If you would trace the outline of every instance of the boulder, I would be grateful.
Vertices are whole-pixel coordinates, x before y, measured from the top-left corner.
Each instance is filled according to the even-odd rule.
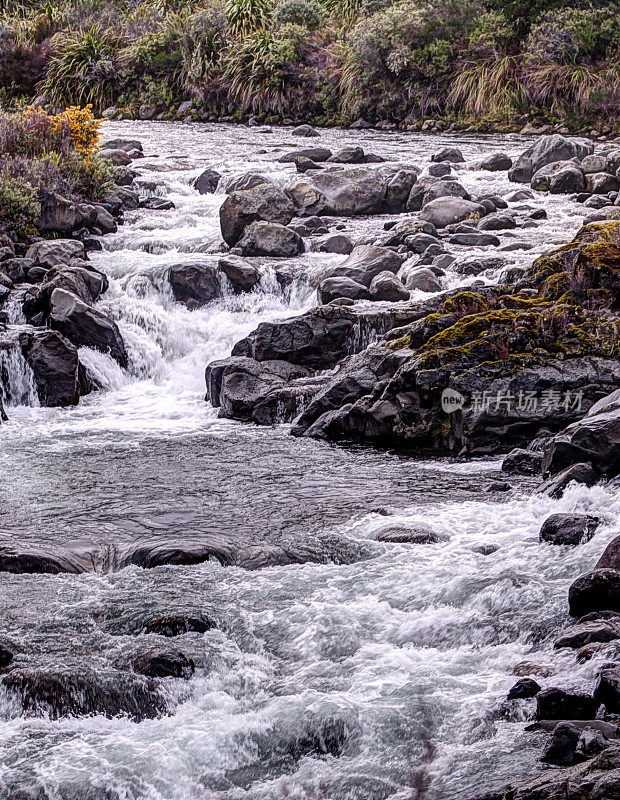
[[[425,268],[418,268],[406,272],[404,278],[404,283],[407,289],[411,291],[416,290],[427,292],[437,292],[441,290],[442,286],[440,280],[431,269]]]
[[[337,216],[353,216],[363,214],[377,213],[382,210],[386,201],[387,189],[387,181],[378,170],[365,167],[356,167],[346,170],[329,170],[294,180],[284,188],[291,198],[299,216],[308,216],[316,214],[327,214]]]
[[[466,219],[478,216],[484,216],[485,210],[481,205],[459,197],[441,197],[426,204],[420,214],[420,219],[431,223],[438,228],[444,228],[450,225],[461,222]]]
[[[260,274],[257,268],[250,264],[242,258],[231,255],[220,259],[218,264],[219,268],[226,276],[237,293],[246,292],[251,291],[260,280]]]
[[[303,174],[311,170],[315,170],[322,169],[322,166],[314,162],[308,158],[303,156],[296,156],[294,160],[295,167],[298,173]]]
[[[244,229],[242,238],[236,243],[243,256],[292,257],[303,253],[305,249],[302,237],[297,233],[283,225],[271,222],[260,221],[252,223]]]
[[[127,166],[131,163],[132,158],[126,150],[119,148],[102,148],[99,152],[100,157],[108,160],[113,166]]]
[[[325,275],[326,278],[347,277],[368,288],[374,278],[382,272],[387,271],[393,273],[397,273],[402,264],[402,256],[387,248],[370,245],[360,245],[354,248],[346,260],[337,266],[328,269]]]
[[[587,175],[586,182],[586,190],[592,194],[602,195],[606,195],[610,192],[617,191],[620,189],[620,180],[613,175],[603,172],[596,173]]]
[[[190,633],[204,633],[215,627],[215,622],[204,616],[168,615],[153,618],[146,622],[143,628],[144,634],[159,635],[169,637],[174,637]]]
[[[594,692],[594,696],[599,703],[604,705],[608,713],[613,714],[620,714],[620,670],[616,667],[611,667],[602,669]]]
[[[497,247],[501,243],[499,238],[489,233],[457,233],[449,237],[449,243],[464,246],[470,246],[484,248],[492,246]]]
[[[426,528],[396,528],[392,527],[380,531],[377,535],[377,541],[383,542],[403,544],[435,544],[447,541],[446,537]]]
[[[174,265],[168,270],[168,279],[175,299],[193,310],[207,304],[221,295],[221,283],[216,269],[210,265],[189,263]]]
[[[620,638],[620,620],[602,620],[593,621],[581,621],[577,624],[563,631],[553,644],[556,649],[561,649],[565,648],[578,649],[592,643],[605,643],[616,640]]]
[[[192,181],[192,187],[198,191],[200,195],[214,193],[217,189],[221,176],[217,171],[207,168]]]
[[[106,140],[106,141],[100,145],[100,150],[113,150],[120,149],[128,152],[134,150],[141,152],[143,152],[143,146],[140,140],[135,139],[117,138]]]
[[[234,246],[241,238],[246,228],[254,222],[262,221],[286,225],[292,220],[294,212],[293,204],[286,194],[276,187],[271,185],[263,185],[255,188],[242,191],[235,191],[230,193],[220,208],[220,225],[224,241],[230,246]]]
[[[248,172],[236,177],[231,178],[226,182],[225,189],[226,193],[230,194],[236,191],[246,191],[266,184],[269,185],[273,185],[273,181],[269,178],[258,173],[252,172]]]
[[[68,239],[58,239],[47,241],[39,241],[29,247],[26,253],[26,258],[32,260],[34,266],[39,266],[49,269],[55,266],[62,265],[68,265],[77,260],[84,260],[86,256],[84,245],[81,241]]]
[[[176,208],[175,204],[172,201],[165,198],[157,197],[147,197],[139,200],[139,207],[157,211],[164,211]]]
[[[522,699],[530,699],[536,696],[541,690],[540,685],[533,679],[525,677],[518,680],[514,686],[510,690],[507,696],[507,700]]]
[[[313,128],[307,124],[302,124],[293,129],[291,135],[298,137],[318,137],[321,135]]]
[[[84,369],[79,361],[77,347],[55,330],[36,330],[31,332],[21,334],[20,343],[23,355],[32,370],[39,400],[42,406],[51,407],[76,405],[81,397],[91,391]]]
[[[354,248],[350,238],[344,234],[333,234],[328,236],[319,243],[317,249],[319,252],[334,253],[346,255],[350,254]]]
[[[133,659],[132,666],[135,672],[151,678],[165,678],[169,677],[187,679],[191,678],[195,669],[194,662],[182,653],[174,650],[159,648],[152,648],[140,654]]]
[[[281,163],[294,163],[296,157],[300,156],[307,158],[316,163],[326,162],[332,156],[332,152],[328,148],[322,147],[313,147],[311,148],[304,148],[287,153],[279,157],[278,160]]]
[[[383,271],[374,277],[369,287],[371,298],[377,301],[397,302],[409,299],[409,291],[405,288],[400,280],[391,272],[387,271]]]
[[[327,159],[329,162],[351,164],[359,164],[364,162],[365,154],[363,149],[358,146],[345,146]]]
[[[323,280],[320,284],[318,290],[319,303],[324,304],[329,303],[336,299],[345,298],[356,301],[359,300],[369,300],[371,296],[368,288],[360,283],[350,278],[344,277],[336,277]]]
[[[585,157],[581,162],[580,166],[584,174],[588,175],[607,171],[607,160],[604,154],[593,154]]]
[[[591,719],[595,718],[600,702],[592,696],[581,692],[570,692],[554,687],[543,690],[536,695],[537,706],[536,711],[536,717],[540,720],[554,720]]]
[[[125,369],[129,363],[124,343],[117,325],[103,313],[89,306],[72,293],[63,289],[58,288],[53,291],[50,300],[50,309],[49,320],[50,326],[61,333],[75,345],[90,347],[111,355]]]
[[[620,611],[620,572],[614,569],[603,569],[599,568],[576,579],[569,588],[569,611],[572,617],[581,617],[592,612],[607,610]]]
[[[620,571],[620,536],[617,536],[608,544],[596,565],[596,569],[615,569]]]
[[[537,191],[548,191],[553,194],[570,193],[585,191],[586,181],[581,168],[571,161],[558,161],[546,165],[537,170],[532,177],[530,186]]]
[[[441,162],[460,163],[464,163],[465,160],[460,149],[452,147],[446,147],[431,156],[431,161],[437,163]]]
[[[542,453],[519,448],[515,448],[506,456],[502,464],[502,471],[509,474],[536,475],[542,473]]]
[[[582,514],[557,513],[547,518],[540,529],[539,537],[540,541],[556,545],[564,545],[575,546],[581,543],[589,541],[594,535],[598,526],[598,518]]]
[[[583,484],[587,486],[592,486],[598,481],[598,476],[590,463],[578,463],[566,468],[553,476],[541,484],[536,491],[539,493],[544,493],[555,499],[561,497],[568,486],[572,483]]]
[[[478,225],[478,229],[483,231],[515,229],[517,227],[516,220],[510,214],[492,213],[479,221]]]
[[[412,189],[417,180],[418,175],[418,171],[414,169],[407,169],[403,168],[396,171],[383,171],[388,183],[386,197],[386,204],[388,209],[396,213],[402,212],[405,208]]]
[[[505,171],[510,169],[513,165],[512,159],[505,153],[501,152],[493,152],[481,160],[478,165],[478,168],[487,171]]]
[[[546,745],[541,760],[545,763],[552,764],[558,766],[566,766],[573,763],[578,742],[581,735],[580,729],[570,722],[561,722],[556,726],[551,734],[549,742]]]
[[[525,150],[507,174],[510,181],[522,183],[529,183],[536,172],[543,167],[554,162],[565,161],[576,158],[580,161],[593,152],[594,147],[592,143],[580,140],[569,140],[558,134],[541,136],[535,143]]]
[[[443,197],[458,197],[469,200],[470,196],[466,189],[459,183],[455,180],[444,180],[432,177],[426,177],[418,180],[412,187],[406,202],[406,211],[418,211],[434,200]]]
[[[620,388],[592,405],[584,417],[573,423],[550,439],[543,451],[543,471],[554,473],[581,462],[588,462],[603,474],[614,476],[620,472]]]

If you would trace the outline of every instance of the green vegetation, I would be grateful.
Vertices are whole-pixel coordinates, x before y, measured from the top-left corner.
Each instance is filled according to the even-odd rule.
[[[99,114],[111,106],[130,116],[174,118],[181,102],[192,101],[193,107],[182,115],[200,119],[240,120],[254,114],[263,120],[304,119],[320,124],[339,123],[359,117],[417,127],[429,116],[448,124],[508,127],[522,126],[525,114],[543,124],[565,124],[572,129],[596,125],[611,132],[620,102],[620,17],[616,0],[592,0],[577,7],[569,0],[271,0],[76,0],[48,0],[44,5],[28,0],[6,0],[0,21],[0,101],[4,106],[26,104],[38,97],[51,108],[90,103]]]
[[[115,171],[108,161],[95,155],[99,134],[99,124],[89,108],[70,107],[58,115],[50,115],[30,105],[21,112],[0,114],[0,233],[22,238],[36,233],[36,223],[41,214],[41,196],[48,192],[57,193],[63,197],[90,200],[100,200],[108,193],[112,185]]]

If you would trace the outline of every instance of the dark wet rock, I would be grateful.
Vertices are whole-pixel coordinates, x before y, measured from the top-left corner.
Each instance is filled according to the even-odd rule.
[[[190,633],[204,633],[215,627],[215,623],[209,618],[202,616],[172,615],[168,616],[161,616],[153,618],[146,622],[143,628],[143,632],[147,634],[154,634],[169,637],[174,637]]]
[[[119,148],[114,148],[106,147],[99,150],[100,157],[107,159],[111,164],[117,167],[120,166],[127,166],[131,163],[132,159],[126,150]]]
[[[483,158],[479,163],[478,168],[488,171],[505,171],[511,169],[513,165],[513,161],[506,153],[500,152],[494,152]]]
[[[360,146],[345,146],[339,150],[327,159],[329,162],[349,164],[360,164],[364,162],[365,152]]]
[[[448,241],[452,244],[467,246],[484,247],[488,247],[492,246],[496,247],[500,245],[500,239],[491,234],[479,233],[459,233],[451,236]]]
[[[507,696],[507,700],[522,699],[529,699],[535,697],[541,690],[540,685],[534,680],[530,678],[521,678],[510,690]]]
[[[485,556],[491,555],[499,550],[499,548],[497,545],[485,544],[473,547],[473,551],[482,555]]]
[[[502,464],[502,471],[515,475],[536,475],[542,473],[542,453],[520,448],[515,448],[506,456]]]
[[[506,492],[511,490],[512,486],[508,483],[504,481],[493,481],[485,487],[485,492],[491,493],[502,492]]]
[[[508,173],[509,180],[521,183],[528,183],[536,172],[543,167],[554,162],[565,161],[576,158],[580,161],[593,152],[593,143],[577,140],[569,140],[558,134],[541,137],[518,158],[514,166]]]
[[[372,300],[380,301],[397,302],[409,299],[409,291],[405,288],[400,280],[392,273],[388,271],[384,271],[375,276],[372,281],[369,289]]]
[[[293,129],[291,135],[299,137],[318,137],[321,135],[313,128],[307,124],[302,124]]]
[[[336,216],[351,216],[363,214],[377,213],[382,210],[386,200],[388,185],[387,181],[378,170],[365,167],[356,167],[349,169],[326,170],[310,177],[306,176],[295,179],[284,188],[293,203],[297,214],[304,216],[319,214],[328,214]]]
[[[189,263],[174,265],[168,270],[168,277],[175,299],[193,310],[207,304],[221,295],[221,283],[216,269],[210,265]]]
[[[85,227],[89,228],[95,224],[97,216],[96,210],[91,206],[69,200],[55,193],[42,190],[39,194],[41,206],[41,214],[36,223],[36,227],[41,233],[66,235]]]
[[[12,662],[14,658],[14,653],[10,650],[4,645],[0,645],[0,669],[4,669],[9,666]]]
[[[462,221],[476,215],[484,215],[484,208],[478,204],[462,198],[454,197],[441,197],[426,204],[420,214],[420,219],[430,222],[438,228],[444,228],[448,226]]]
[[[447,162],[439,162],[431,164],[428,168],[427,171],[430,176],[440,178],[451,174],[452,170],[451,165]]]
[[[586,183],[584,175],[580,168],[573,161],[558,161],[546,165],[536,171],[531,180],[530,184],[532,188],[538,191],[548,191],[553,194],[558,194],[580,192],[586,188]]]
[[[125,345],[117,325],[103,313],[89,306],[74,294],[63,289],[58,288],[53,291],[50,300],[50,308],[49,321],[50,326],[61,333],[75,345],[90,347],[105,353],[109,353],[122,367],[127,367],[128,361]]]
[[[182,653],[174,650],[162,649],[149,649],[133,659],[132,664],[134,671],[139,674],[152,678],[165,678],[169,677],[187,679],[191,677],[195,670],[194,662]]]
[[[207,168],[193,180],[192,185],[201,195],[212,193],[214,193],[217,189],[221,176],[217,171]]]
[[[377,536],[377,541],[383,542],[405,544],[435,544],[445,542],[448,538],[429,529],[421,528],[388,528],[380,531]]]
[[[276,187],[271,185],[263,185],[244,191],[237,191],[230,193],[220,208],[220,224],[223,238],[228,245],[233,246],[241,239],[246,228],[254,222],[263,221],[286,225],[292,220],[294,212],[293,206],[286,194]]]
[[[350,254],[354,248],[350,238],[344,234],[332,234],[321,241],[316,249],[320,252],[333,253],[346,255]]]
[[[293,163],[298,155],[299,156],[305,157],[314,162],[319,163],[327,161],[332,156],[332,152],[328,148],[322,147],[311,147],[301,149],[286,153],[278,158],[279,163]]]
[[[57,289],[63,289],[75,295],[88,305],[92,306],[95,301],[107,290],[109,283],[107,276],[88,267],[85,261],[83,266],[78,266],[79,262],[74,262],[73,266],[58,266],[47,271],[43,277],[38,290],[34,292],[29,292],[24,298],[22,306],[25,315],[29,321],[41,313],[46,320],[51,312],[51,299],[53,292]]]
[[[483,231],[498,230],[504,230],[515,229],[517,226],[515,219],[510,214],[492,213],[482,219],[478,224],[478,229]]]
[[[422,233],[416,233],[415,235],[407,237],[406,242],[408,250],[418,254],[422,254],[432,245],[440,245],[441,243],[437,237]]]
[[[555,727],[545,748],[541,759],[543,762],[559,766],[566,766],[572,764],[574,760],[578,741],[581,735],[581,731],[574,725],[568,722],[561,722]]]
[[[77,347],[58,332],[51,329],[21,333],[20,340],[22,352],[33,373],[40,405],[49,407],[74,405],[78,403],[79,398],[90,391],[90,385],[84,370],[79,361]]]
[[[337,758],[343,755],[350,733],[349,727],[344,719],[336,717],[330,717],[323,719],[309,719],[305,721],[299,734],[289,744],[289,751],[296,760],[309,755],[330,755]]]
[[[169,199],[158,197],[149,197],[139,200],[139,207],[145,209],[143,208],[156,211],[164,211],[171,210],[176,208],[175,204]]]
[[[348,257],[343,263],[329,269],[325,274],[325,278],[347,277],[369,288],[373,279],[382,272],[387,271],[394,273],[398,272],[403,262],[403,257],[389,249],[372,245],[359,245],[353,249]]]
[[[569,613],[574,617],[581,617],[592,612],[605,610],[620,611],[620,572],[614,569],[604,568],[599,568],[577,578],[571,585],[569,589]]]
[[[431,156],[431,161],[436,163],[441,162],[460,163],[464,163],[465,160],[460,149],[451,147],[446,147]]]
[[[284,225],[272,222],[258,221],[252,223],[245,228],[242,236],[237,245],[243,256],[293,257],[304,252],[305,247],[301,236],[297,233]]]
[[[551,497],[556,499],[562,496],[567,487],[572,483],[583,484],[587,486],[592,486],[598,481],[598,475],[590,463],[577,463],[559,472],[544,482],[538,487],[537,492],[547,494]]]
[[[597,701],[605,706],[608,713],[615,714],[620,713],[620,670],[616,667],[602,669],[596,686],[594,691],[594,695]]]
[[[235,292],[247,292],[252,290],[260,280],[260,274],[258,269],[242,258],[231,255],[220,259],[218,264],[219,268],[226,276],[234,288]]]
[[[353,301],[370,299],[370,292],[368,288],[353,279],[345,277],[336,277],[323,280],[319,286],[318,293],[320,303],[325,304],[329,303],[339,298],[347,298]]]
[[[591,407],[582,419],[571,424],[563,431],[552,438],[544,449],[543,466],[544,471],[553,473],[581,462],[588,462],[602,473],[613,476],[620,472],[620,388],[600,400]]]
[[[225,190],[228,195],[237,191],[247,191],[263,185],[273,185],[273,181],[269,178],[258,173],[253,172],[249,172],[229,179],[225,185]]]
[[[103,674],[82,664],[74,670],[59,667],[49,668],[24,668],[12,670],[1,679],[1,684],[9,695],[17,699],[27,715],[48,715],[52,720],[75,715],[103,714],[108,717],[125,715],[136,721],[159,717],[169,709],[165,695],[154,681],[119,672]]]
[[[616,640],[620,638],[620,619],[612,620],[587,621],[585,622],[581,621],[562,632],[554,644],[555,649],[569,648],[577,649],[592,643],[605,643]]]
[[[598,518],[582,514],[557,513],[552,515],[546,519],[541,528],[539,538],[541,542],[547,542],[551,544],[575,546],[581,543],[589,541],[594,535],[598,526]]]
[[[45,240],[37,242],[29,247],[26,254],[26,258],[31,260],[34,266],[39,266],[49,269],[55,266],[64,265],[68,265],[77,260],[81,260],[85,259],[85,250],[83,242],[77,240],[67,239],[58,239],[54,240]]]
[[[139,197],[138,192],[126,187],[116,187],[113,191],[104,198],[105,204],[110,207],[111,211],[114,215],[118,215],[121,211],[138,209],[139,203]]]
[[[575,753],[576,761],[591,759],[613,745],[613,743],[600,731],[587,729],[581,732]]]
[[[577,692],[570,692],[554,687],[543,690],[536,695],[537,706],[536,715],[538,720],[593,719],[601,702],[589,694]]]
[[[387,180],[387,190],[385,200],[388,209],[395,212],[399,212],[404,210],[412,189],[418,178],[418,171],[414,169],[407,169],[403,168],[395,171],[384,169],[383,173]]]
[[[620,571],[620,538],[618,535],[608,544],[596,565],[596,569],[615,569]]]
[[[107,140],[100,145],[100,150],[111,150],[120,149],[128,152],[134,150],[141,152],[143,152],[143,146],[140,140],[135,139],[117,138],[112,138],[114,139]]]
[[[323,167],[310,159],[304,156],[299,155],[295,157],[294,162],[296,169],[297,173],[304,174],[311,170],[315,170],[322,169]]]

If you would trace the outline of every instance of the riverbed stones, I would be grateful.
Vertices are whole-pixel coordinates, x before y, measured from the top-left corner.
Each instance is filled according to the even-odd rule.
[[[425,292],[437,292],[441,290],[442,286],[441,282],[432,269],[426,268],[418,268],[405,271],[404,282],[407,289],[411,291],[417,290]]]
[[[532,177],[530,184],[535,191],[548,191],[553,194],[581,192],[586,189],[586,181],[581,168],[571,161],[558,161],[546,165],[537,170]]]
[[[575,725],[569,722],[560,722],[554,729],[545,747],[541,760],[545,763],[552,764],[558,766],[566,766],[573,763],[577,746],[581,732]]]
[[[74,294],[63,289],[57,288],[52,293],[50,300],[50,308],[49,321],[51,327],[57,330],[65,336],[76,346],[91,347],[102,352],[110,354],[122,367],[126,368],[128,364],[128,357],[124,342],[117,325],[98,309],[90,307]]]
[[[189,633],[198,633],[202,634],[215,627],[214,621],[204,616],[186,615],[178,614],[180,615],[166,615],[152,618],[145,623],[143,629],[143,633],[172,637],[180,636]]]
[[[260,281],[260,273],[258,269],[243,258],[234,255],[230,255],[220,259],[218,263],[219,268],[226,276],[232,285],[236,293],[239,293],[251,291]]]
[[[243,235],[236,245],[243,256],[267,256],[280,258],[297,256],[304,252],[305,248],[302,237],[291,229],[283,225],[271,222],[260,221],[249,224],[244,230]]]
[[[620,714],[620,670],[617,666],[602,669],[597,684],[594,691],[594,696],[598,702],[604,705],[608,713],[615,714]]]
[[[530,699],[536,696],[541,690],[541,686],[533,679],[525,676],[515,683],[508,693],[507,700],[524,699]]]
[[[590,540],[594,535],[598,526],[598,519],[589,515],[579,514],[557,513],[547,518],[540,529],[539,537],[540,541],[552,544],[574,546]]]
[[[86,256],[83,242],[78,240],[66,239],[57,239],[55,240],[43,240],[35,243],[29,247],[26,253],[26,258],[31,260],[34,266],[38,266],[50,269],[55,266],[64,265],[68,265],[77,260],[84,260]]]
[[[231,192],[220,208],[220,223],[223,239],[229,245],[234,247],[241,238],[246,228],[254,222],[262,221],[286,225],[292,220],[294,213],[293,203],[283,191],[272,185],[262,185],[252,189]]]
[[[225,193],[230,194],[236,191],[246,191],[264,185],[273,185],[273,181],[269,178],[259,173],[253,172],[246,172],[241,175],[227,179],[225,186]]]
[[[469,200],[470,196],[466,189],[459,183],[455,180],[444,180],[428,176],[418,180],[412,187],[407,200],[406,207],[406,211],[419,211],[424,207],[434,200],[444,197],[458,197]]]
[[[499,171],[505,171],[511,169],[513,165],[512,159],[505,152],[494,152],[483,158],[479,163],[479,168],[486,171],[490,171],[494,172]]]
[[[217,189],[221,176],[217,171],[207,168],[196,177],[192,182],[192,187],[198,191],[201,195],[214,193]]]
[[[400,280],[391,272],[387,271],[381,272],[372,279],[369,289],[371,298],[378,301],[397,302],[409,299],[409,291],[405,288]]]
[[[431,155],[431,161],[437,163],[441,162],[458,163],[464,163],[465,159],[461,150],[454,147],[447,147]]]
[[[286,153],[278,158],[279,163],[293,163],[298,155],[307,158],[316,163],[328,161],[332,155],[332,151],[324,147],[308,147]]]
[[[400,268],[403,262],[402,256],[387,248],[373,245],[360,245],[354,248],[346,260],[341,264],[328,269],[325,274],[325,278],[346,277],[368,288],[369,288],[373,279],[381,273],[386,271],[395,274]]]
[[[378,170],[360,166],[349,169],[340,169],[326,170],[319,173],[298,178],[286,185],[285,190],[290,197],[299,216],[311,216],[317,214],[340,216],[354,216],[362,214],[378,213],[384,208],[388,187],[387,180]]]
[[[168,272],[168,279],[175,299],[185,305],[191,310],[204,306],[221,295],[221,284],[217,271],[213,266],[199,263],[184,263],[171,266]]]
[[[370,299],[370,293],[369,288],[350,278],[342,276],[342,277],[327,278],[320,283],[318,290],[319,303],[326,304],[340,298],[347,298],[354,301]]]
[[[581,617],[592,612],[607,610],[620,611],[620,572],[615,569],[605,568],[600,568],[580,576],[572,583],[569,589],[569,611],[572,617]]]
[[[317,249],[319,252],[332,253],[347,255],[351,253],[353,249],[353,245],[350,237],[344,234],[338,233],[328,236],[319,243]]]
[[[565,648],[578,649],[593,643],[605,643],[616,640],[620,638],[620,618],[612,618],[607,620],[603,619],[588,621],[581,621],[577,624],[563,631],[553,644],[556,649],[561,649]]]
[[[377,541],[390,543],[403,544],[435,544],[445,542],[447,538],[430,529],[421,527],[414,528],[392,527],[380,531],[377,535]]]
[[[291,135],[298,137],[302,137],[306,138],[313,137],[318,137],[320,136],[319,132],[307,124],[303,124],[296,127],[292,130]]]

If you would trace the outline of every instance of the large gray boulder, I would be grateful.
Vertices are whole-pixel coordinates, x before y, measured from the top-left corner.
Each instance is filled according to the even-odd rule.
[[[96,224],[97,215],[96,211],[92,206],[75,202],[52,192],[40,191],[41,214],[36,223],[36,227],[41,233],[66,235],[85,227],[89,228]]]
[[[293,257],[304,252],[304,245],[302,237],[297,233],[286,226],[271,222],[252,222],[245,230],[242,237],[237,244],[243,256]]]
[[[231,192],[220,208],[220,223],[222,235],[226,243],[230,246],[234,246],[242,236],[246,227],[257,221],[266,221],[286,225],[292,220],[294,213],[294,207],[288,196],[280,189],[272,185],[265,184],[248,190]]]
[[[431,223],[437,228],[444,228],[450,225],[461,222],[466,219],[477,216],[483,216],[487,212],[482,205],[459,197],[441,197],[428,203],[420,213],[420,219]]]
[[[576,158],[580,161],[593,152],[594,147],[593,143],[583,140],[573,139],[569,140],[558,134],[541,136],[535,143],[525,150],[508,173],[509,180],[521,183],[529,183],[536,172],[544,166],[553,162],[566,161]]]
[[[571,466],[583,462],[590,463],[598,472],[615,477],[620,471],[620,388],[594,404],[582,419],[571,424],[562,431],[551,438],[544,448],[543,457],[543,472],[554,474]]]
[[[81,241],[69,239],[58,239],[54,240],[45,240],[37,242],[30,246],[26,253],[26,258],[31,259],[34,266],[39,266],[48,269],[60,265],[68,265],[77,260],[82,260],[86,257],[84,245]]]
[[[308,148],[304,148],[287,153],[278,158],[279,163],[293,163],[296,157],[305,157],[316,163],[326,162],[332,155],[332,151],[327,148],[323,147],[312,147]]]
[[[75,295],[61,288],[57,288],[51,293],[49,323],[52,328],[59,331],[75,345],[89,347],[111,355],[125,369],[129,363],[123,339],[116,323],[96,309],[91,307]]]
[[[220,259],[219,264],[219,268],[226,276],[237,293],[251,291],[260,280],[260,275],[259,270],[241,257],[230,255]]]
[[[103,273],[78,265],[85,262],[74,262],[73,266],[58,266],[48,270],[36,292],[30,292],[25,296],[23,304],[23,312],[28,320],[39,323],[48,317],[50,309],[50,301],[54,290],[58,288],[67,290],[78,297],[88,305],[92,305],[108,288],[108,278]],[[37,319],[37,315],[42,315],[41,319]]]
[[[271,179],[258,173],[252,172],[248,172],[241,175],[229,179],[225,185],[225,190],[227,194],[237,191],[246,191],[266,184],[270,185],[274,185]]]
[[[331,268],[325,273],[325,278],[346,277],[368,288],[374,278],[382,272],[387,271],[393,273],[397,273],[403,262],[402,256],[387,248],[370,245],[360,245],[354,248],[346,260],[340,265]]]
[[[400,280],[391,271],[383,271],[374,277],[370,285],[370,294],[372,299],[378,301],[398,302],[409,299],[409,293]]]
[[[202,264],[190,264],[173,265],[168,272],[168,278],[175,299],[193,310],[207,304],[221,295],[221,283],[217,271],[213,266]]]
[[[76,405],[80,397],[90,392],[90,386],[84,369],[79,361],[77,347],[56,330],[36,330],[24,333],[20,337],[21,350],[33,372],[38,398],[42,406],[51,407]]]
[[[459,183],[455,180],[443,180],[439,178],[431,177],[426,177],[418,180],[411,190],[406,205],[406,210],[411,211],[418,211],[434,200],[443,197],[458,197],[469,200],[470,196],[466,189]]]
[[[221,176],[217,171],[207,168],[192,181],[192,185],[201,195],[214,193],[217,189]]]
[[[335,170],[327,170],[295,179],[284,188],[291,199],[299,216],[309,216],[317,214],[327,214],[337,216],[352,216],[364,214],[377,213],[383,209],[386,199],[388,184],[384,176],[377,170],[364,167],[356,167],[349,169]]]
[[[356,301],[370,299],[370,293],[368,288],[360,283],[350,278],[344,277],[334,277],[323,280],[319,285],[318,292],[319,302],[322,304],[327,304],[337,299],[344,298]]]
[[[586,179],[580,167],[574,161],[558,161],[546,165],[537,170],[530,181],[531,188],[540,191],[548,191],[553,194],[571,193],[584,191],[586,187]]]

